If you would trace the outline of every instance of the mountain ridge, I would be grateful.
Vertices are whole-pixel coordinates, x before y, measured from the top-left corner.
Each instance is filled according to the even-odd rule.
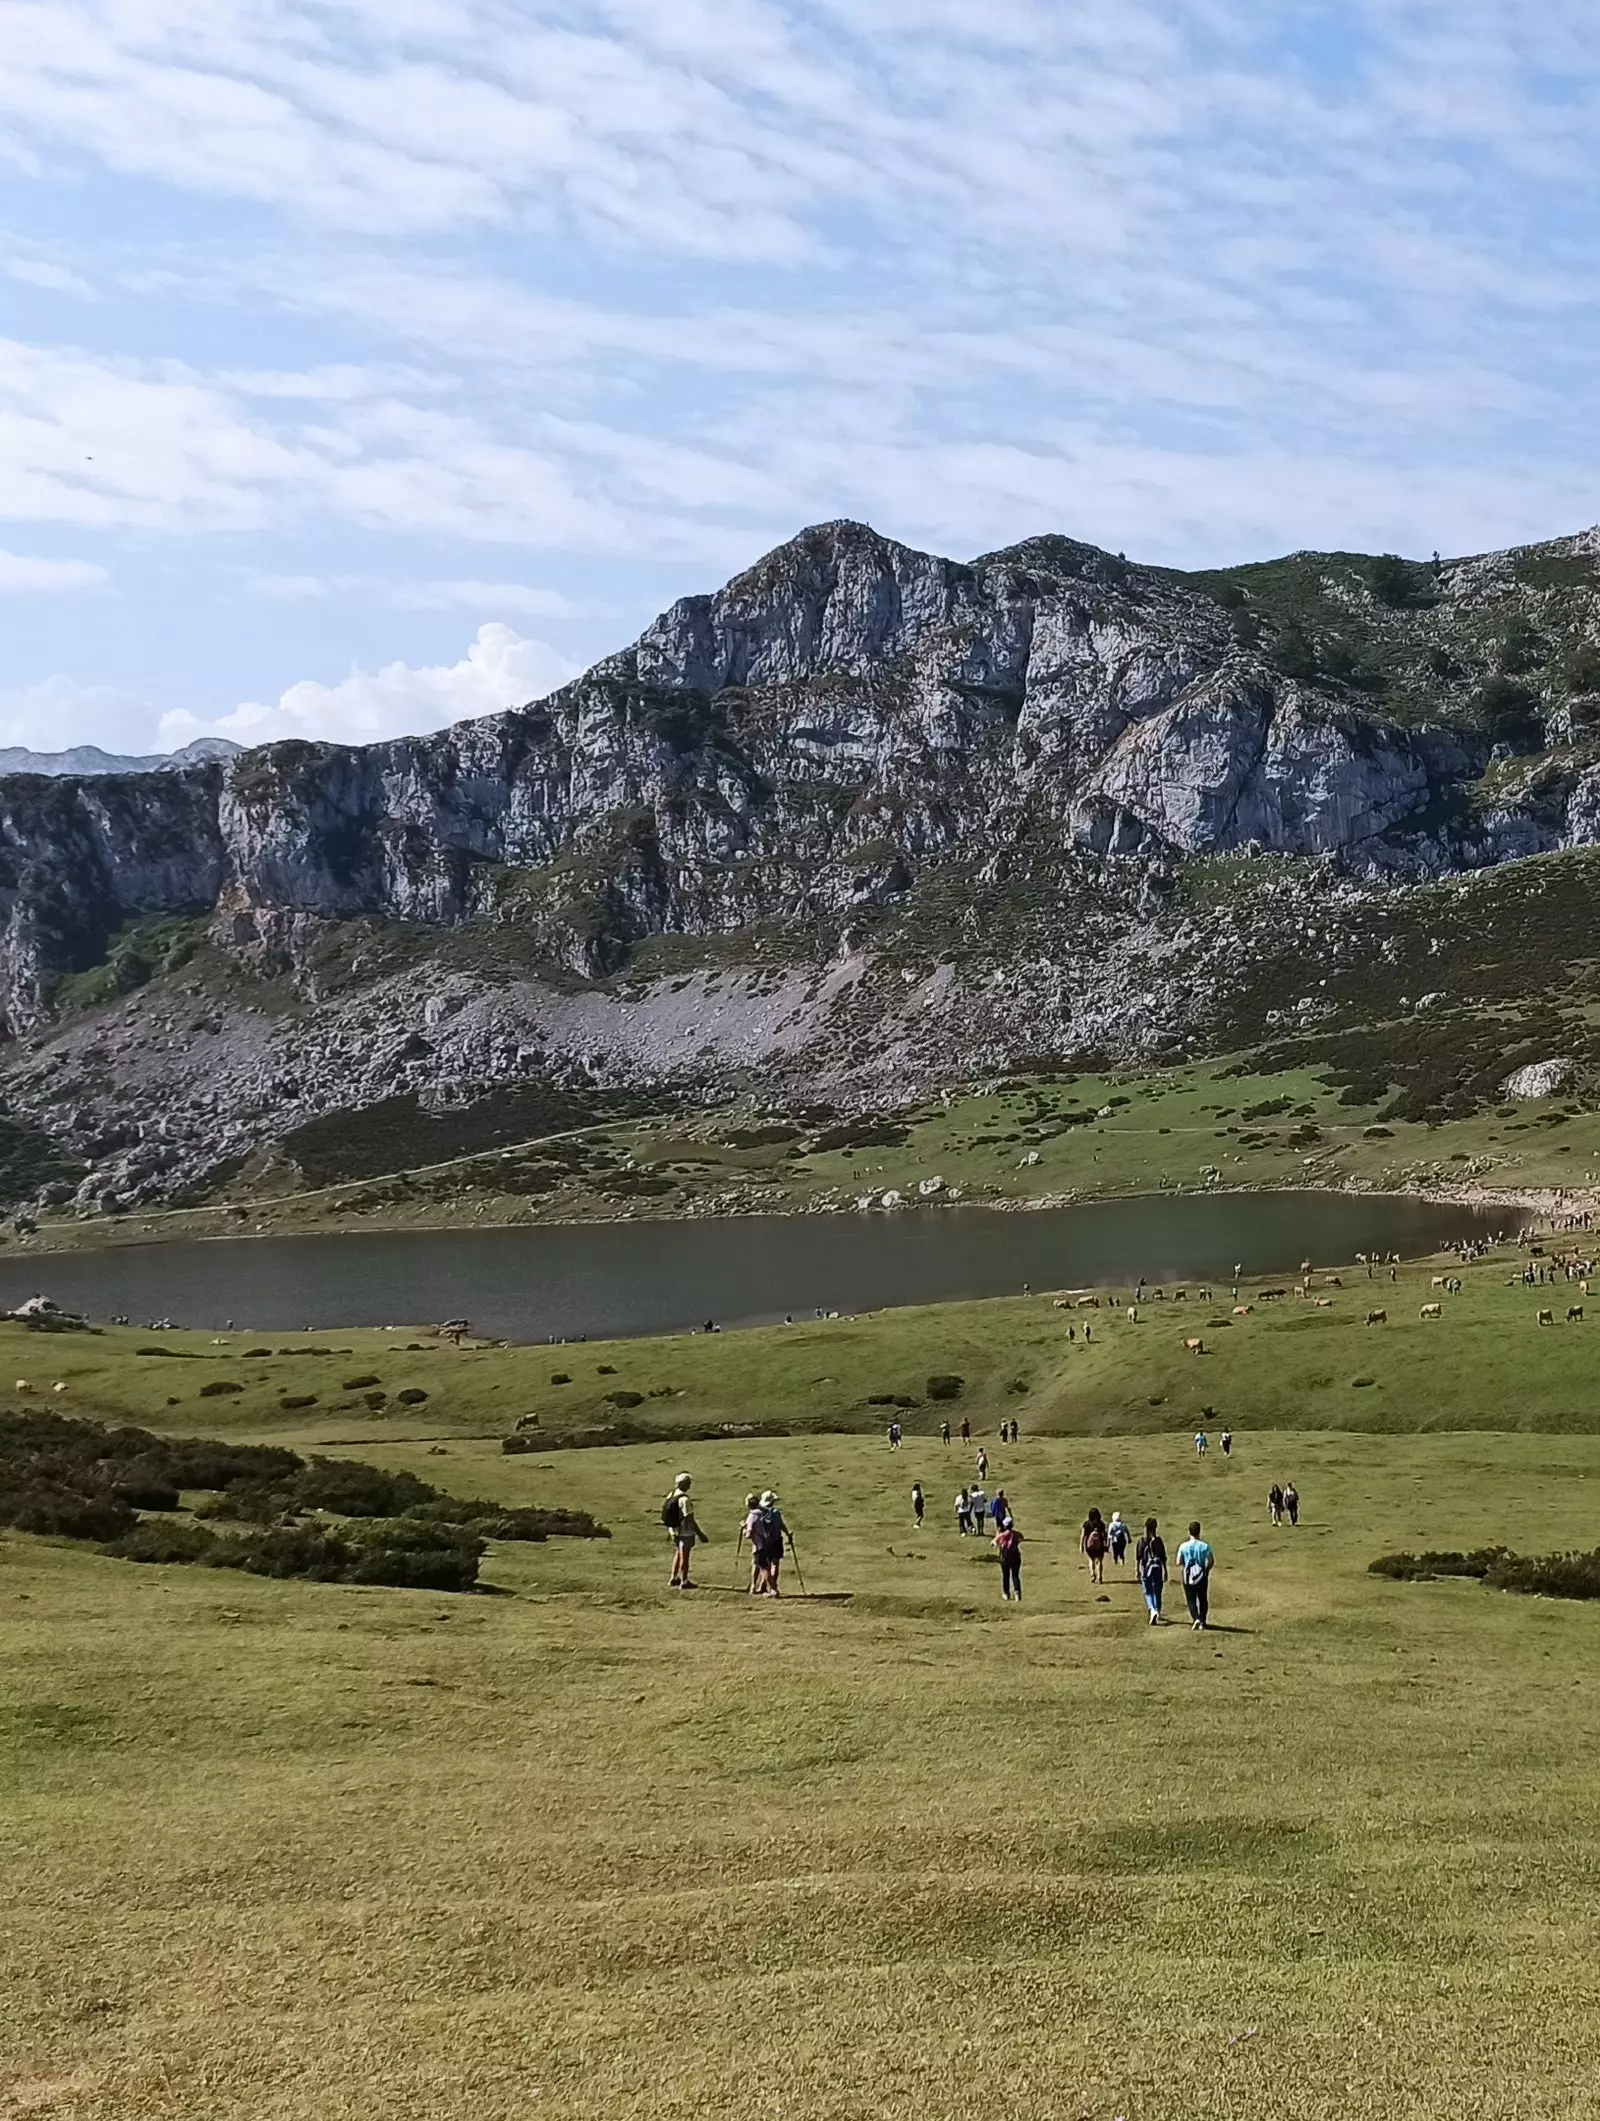
[[[544,699],[428,735],[354,748],[295,740],[172,771],[120,777],[0,780],[0,1019],[15,1042],[5,1088],[16,1109],[80,1163],[89,1201],[163,1198],[333,1112],[364,1109],[396,1086],[467,1102],[510,1080],[716,1087],[763,1070],[873,1096],[1033,1050],[1155,1053],[1210,1039],[1316,996],[1315,963],[1270,931],[1279,917],[1323,939],[1380,934],[1407,887],[1600,843],[1600,534],[1453,561],[1314,554],[1189,576],[1050,535],[966,563],[926,554],[846,520],[810,527],[713,592],[679,599],[627,646]],[[1272,915],[1251,925],[1186,879],[1238,859],[1272,858],[1283,885],[1240,880],[1236,894]],[[149,1067],[148,985],[172,1008],[177,1060],[208,1041],[205,1083]],[[142,1167],[123,1163],[117,1109],[134,1111]]]

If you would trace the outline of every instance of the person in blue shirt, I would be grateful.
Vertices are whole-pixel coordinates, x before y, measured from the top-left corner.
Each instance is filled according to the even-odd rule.
[[[1189,1525],[1189,1537],[1178,1550],[1177,1565],[1193,1627],[1197,1632],[1207,1629],[1209,1621],[1209,1582],[1215,1559],[1213,1549],[1203,1538],[1200,1520]]]

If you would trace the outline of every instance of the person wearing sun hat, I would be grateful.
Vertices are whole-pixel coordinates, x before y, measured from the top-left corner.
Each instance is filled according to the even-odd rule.
[[[757,1558],[763,1577],[762,1589],[767,1595],[780,1596],[779,1578],[784,1552],[787,1529],[776,1493],[769,1489],[761,1494],[759,1501],[759,1524]]]

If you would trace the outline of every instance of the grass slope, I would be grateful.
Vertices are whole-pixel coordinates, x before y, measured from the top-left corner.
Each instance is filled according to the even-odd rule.
[[[1567,1306],[1586,1302],[1576,1283],[1536,1289],[1510,1284],[1525,1256],[1510,1250],[1467,1269],[1460,1297],[1431,1289],[1431,1266],[1405,1267],[1395,1283],[1345,1268],[1341,1288],[1319,1275],[1310,1299],[1262,1297],[1260,1282],[1242,1287],[1249,1314],[1235,1318],[1228,1290],[1214,1303],[1149,1302],[1134,1323],[1118,1304],[1092,1312],[1056,1311],[1049,1295],[877,1313],[724,1335],[462,1350],[398,1333],[359,1332],[260,1339],[125,1331],[42,1337],[0,1324],[0,1374],[26,1377],[66,1411],[193,1433],[271,1439],[306,1433],[355,1445],[388,1437],[497,1439],[524,1417],[537,1417],[540,1436],[567,1442],[681,1436],[755,1426],[780,1432],[880,1430],[893,1410],[868,1404],[875,1395],[902,1394],[924,1402],[900,1415],[910,1431],[933,1434],[943,1413],[989,1432],[1014,1415],[1030,1434],[1190,1433],[1201,1419],[1255,1429],[1586,1431],[1600,1429],[1600,1297],[1585,1322],[1566,1324]],[[925,1402],[928,1377],[938,1371],[965,1379],[963,1398],[947,1407]],[[1386,1326],[1365,1326],[1371,1307],[1387,1310]],[[1435,1323],[1418,1316],[1434,1300],[1445,1314]],[[1184,1349],[1190,1336],[1205,1340],[1203,1356]],[[1544,1308],[1556,1314],[1553,1330],[1536,1324]],[[638,1404],[616,1406],[613,1394],[638,1395]]]
[[[1600,1440],[1501,1437],[1359,1438],[1279,1434],[1197,1468],[1184,1438],[1025,1439],[1002,1466],[1028,1539],[1025,1608],[1001,1608],[993,1563],[947,1524],[956,1460],[925,1439],[893,1457],[877,1440],[840,1438],[565,1453],[543,1463],[452,1443],[452,1480],[517,1501],[561,1489],[619,1527],[608,1548],[493,1550],[485,1572],[516,1597],[467,1600],[134,1568],[25,1538],[0,1541],[0,1737],[8,1797],[0,1837],[0,2110],[92,2121],[485,2121],[647,2112],[712,2121],[778,2111],[840,2121],[910,2110],[949,2121],[1005,2110],[1146,2121],[1433,2121],[1440,2113],[1576,2121],[1600,2095],[1591,1940],[1600,1915],[1600,1609],[1497,1597],[1475,1585],[1391,1586],[1366,1575],[1372,1554],[1400,1547],[1592,1544]],[[791,1512],[811,1590],[855,1599],[758,1606],[722,1590],[670,1601],[655,1502],[681,1458],[704,1493],[707,1583],[733,1582],[732,1514],[747,1484],[774,1480]],[[1150,1633],[1126,1578],[1093,1592],[1073,1548],[1087,1502],[1179,1522],[1198,1509],[1218,1547],[1217,1634]],[[1268,1529],[1264,1486],[1292,1473],[1307,1500],[1300,1533]],[[914,1475],[929,1484],[933,1521],[914,1535],[905,1498]],[[417,1444],[394,1455],[432,1478],[439,1462]]]

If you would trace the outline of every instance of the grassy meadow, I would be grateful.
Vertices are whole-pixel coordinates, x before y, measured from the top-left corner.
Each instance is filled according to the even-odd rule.
[[[491,1442],[392,1443],[383,1458],[460,1491],[589,1507],[615,1528],[611,1542],[493,1548],[484,1573],[502,1597],[367,1591],[117,1563],[52,1541],[0,1540],[0,1743],[3,1747],[0,2112],[117,2121],[374,2121],[386,2117],[986,2115],[996,2110],[1102,2118],[1580,2116],[1600,2093],[1593,2041],[1600,1890],[1600,1609],[1371,1579],[1367,1560],[1395,1546],[1594,1543],[1600,1440],[1586,1436],[1357,1436],[1240,1429],[1234,1461],[1196,1464],[1187,1435],[1037,1438],[991,1452],[1026,1534],[1025,1606],[1003,1608],[988,1548],[956,1537],[948,1504],[966,1460],[928,1436],[749,1439],[504,1457]],[[1180,1526],[1197,1511],[1219,1550],[1212,1635],[1149,1630],[1130,1571],[1094,1590],[1075,1551],[1087,1503]],[[797,1535],[809,1598],[750,1602],[730,1534],[746,1487],[775,1483]],[[668,1596],[658,1498],[680,1462],[693,1470],[708,1531],[697,1593]],[[1298,1532],[1267,1525],[1264,1488],[1292,1474],[1306,1501]],[[912,1528],[911,1479],[928,1486],[930,1523]]]

